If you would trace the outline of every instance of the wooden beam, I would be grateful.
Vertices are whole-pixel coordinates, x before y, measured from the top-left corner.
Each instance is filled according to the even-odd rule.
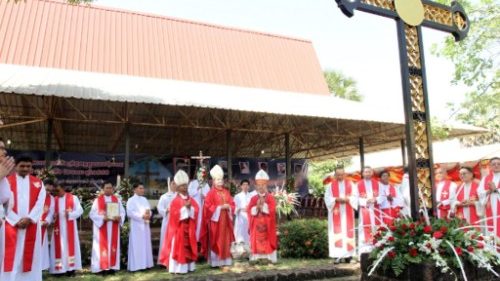
[[[43,122],[47,120],[47,118],[41,118],[32,120],[26,121],[24,121],[13,123],[8,124],[0,125],[0,130],[3,129],[10,128],[14,127],[27,125],[37,123]]]

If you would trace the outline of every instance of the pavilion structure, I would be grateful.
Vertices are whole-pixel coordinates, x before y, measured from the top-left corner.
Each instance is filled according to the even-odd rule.
[[[128,161],[131,152],[158,155],[183,156],[197,155],[201,151],[214,157],[228,157],[229,177],[231,177],[231,157],[287,158],[287,175],[291,175],[291,158],[322,159],[360,154],[400,146],[405,137],[404,115],[378,109],[365,104],[336,98],[330,94],[312,44],[306,40],[173,18],[88,5],[72,5],[53,0],[28,0],[17,2],[0,0],[0,137],[12,139],[12,149],[29,150],[125,153],[125,175],[128,175]],[[451,129],[451,137],[482,132],[478,128],[462,126]]]

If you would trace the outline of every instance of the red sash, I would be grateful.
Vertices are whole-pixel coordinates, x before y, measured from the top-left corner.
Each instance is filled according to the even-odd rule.
[[[52,195],[47,194],[45,199],[43,212],[41,220],[43,222],[45,222],[49,213],[51,202]],[[46,229],[47,231],[47,226],[43,226],[43,224],[41,228],[42,232],[42,245],[44,244]]]
[[[464,208],[467,208],[465,207],[457,207],[456,214],[457,217],[461,219],[467,219],[468,223],[475,225],[476,225],[479,218],[478,217],[476,208],[475,204],[467,207],[469,211],[470,216],[470,220],[468,220],[465,216]],[[467,198],[471,200],[478,200],[478,183],[477,183],[473,181],[471,184],[470,190],[468,195]],[[460,187],[460,191],[457,195],[457,200],[462,202],[466,199],[465,196],[465,183]]]
[[[100,266],[101,270],[107,270],[116,265],[117,261],[118,239],[119,222],[112,222],[111,253],[111,257],[109,254],[108,245],[107,224],[110,222],[104,222],[102,226],[100,227],[99,232]],[[98,209],[99,213],[104,215],[106,212],[106,204],[104,195],[98,196]],[[113,202],[118,204],[118,200],[115,196],[111,196]],[[111,266],[109,264],[109,258],[111,262]]]
[[[57,218],[55,221],[54,231],[55,263],[55,270],[57,271],[62,270],[61,236],[60,229],[59,203],[59,198],[55,198],[55,213],[58,214]],[[75,266],[75,221],[73,220],[66,219],[67,244],[68,246],[68,267],[71,268]],[[65,210],[74,210],[74,198],[72,194],[66,192],[65,197]]]
[[[494,216],[493,209],[490,198],[490,194],[487,199],[486,207],[485,209],[486,217],[492,217]],[[491,171],[488,176],[487,175],[485,179],[483,188],[486,190],[490,190],[488,186],[490,182],[493,182],[494,175]],[[494,219],[492,218],[486,221],[488,227],[488,231],[490,232],[494,232]],[[495,235],[496,237],[500,237],[500,218],[496,218],[497,220],[497,227]],[[500,202],[497,202],[497,206],[496,215],[499,216],[500,214]],[[500,188],[500,181],[497,187],[499,190]]]
[[[448,200],[450,195],[450,189],[451,181],[447,180],[444,183],[443,187],[440,194],[437,195],[440,201]],[[442,203],[439,207],[438,218],[442,219],[446,219],[452,206],[448,205],[442,205]]]
[[[352,207],[349,203],[345,204],[346,213],[347,235],[349,240],[354,239],[354,231],[353,233],[354,225],[354,221],[353,219],[354,215],[354,211]],[[335,203],[333,210],[333,232],[337,235],[342,233],[341,221],[340,204]],[[332,197],[336,198],[340,197],[339,186],[338,181],[334,180],[331,185]],[[345,197],[352,196],[352,186],[350,181],[345,180]],[[335,247],[342,248],[342,238],[335,241]],[[352,251],[354,248],[352,244],[348,240],[347,247],[348,251]]]
[[[17,240],[17,233],[18,229],[14,226],[7,222],[5,224],[5,244],[4,267],[4,272],[12,272],[14,264]],[[29,225],[26,229],[26,232],[24,244],[23,259],[23,272],[30,272],[32,268],[33,257],[36,239],[38,222]],[[29,210],[31,211],[36,204],[42,185],[42,181],[33,176],[29,176],[30,188]],[[18,204],[17,199],[17,177],[15,174],[8,177],[7,179],[14,197],[14,203],[12,211],[16,213],[18,212],[17,207]]]
[[[400,209],[402,209],[398,206],[394,206],[393,208],[392,203],[391,203],[390,207],[383,210],[384,214],[386,215],[383,220],[385,224],[391,225],[394,222],[392,221],[398,217],[399,217]],[[396,198],[397,194],[396,188],[393,185],[389,184],[389,194],[393,199]]]
[[[370,209],[367,207],[360,207],[360,213],[363,219],[364,241],[366,243],[372,242],[372,231],[370,215]],[[367,198],[367,194],[364,179],[362,179],[358,184],[359,197],[363,198]],[[371,184],[372,188],[373,198],[376,198],[379,194],[379,184],[375,179],[371,179]],[[379,217],[378,210],[379,212],[379,207],[376,202],[374,205],[374,216]],[[380,225],[380,220],[375,219],[374,224],[376,225]]]

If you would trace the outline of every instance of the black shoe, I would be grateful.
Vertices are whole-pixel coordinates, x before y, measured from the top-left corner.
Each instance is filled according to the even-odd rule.
[[[345,261],[346,264],[347,262],[349,264],[350,263],[352,259],[350,256],[349,258],[345,258],[344,262]]]
[[[75,277],[76,273],[75,275],[75,271],[69,271],[64,274],[68,277]]]

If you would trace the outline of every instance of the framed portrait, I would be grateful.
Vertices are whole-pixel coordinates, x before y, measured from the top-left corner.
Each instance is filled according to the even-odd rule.
[[[281,176],[284,175],[286,175],[286,163],[282,162],[276,164],[277,166],[277,174]]]
[[[224,171],[225,172],[227,172],[227,161],[225,160],[220,160],[219,159],[218,164]]]
[[[119,203],[115,202],[107,202],[106,205],[106,217],[109,219],[111,219],[115,217],[120,216],[119,207]]]
[[[190,159],[188,158],[173,158],[173,162],[174,174],[178,171],[182,169],[183,170],[189,175],[190,175]]]
[[[268,163],[266,162],[258,162],[258,166],[259,170],[261,169],[267,172],[268,172]]]
[[[245,162],[239,162],[240,172],[242,174],[250,174],[250,165],[248,161],[243,161]]]
[[[294,174],[300,174],[302,173],[303,165],[301,164],[294,164]]]

